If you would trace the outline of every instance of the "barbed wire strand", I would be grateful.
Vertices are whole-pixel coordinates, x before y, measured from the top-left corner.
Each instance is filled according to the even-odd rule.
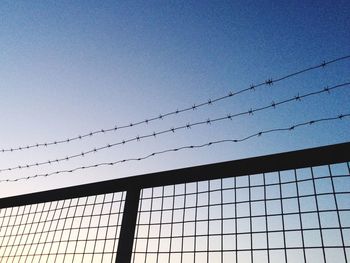
[[[112,162],[104,162],[86,166],[82,166],[71,169],[64,170],[60,170],[53,172],[42,174],[37,174],[32,176],[22,177],[15,179],[1,179],[0,183],[7,182],[17,182],[23,180],[28,180],[33,179],[39,177],[46,177],[66,173],[72,173],[80,170],[84,170],[104,166],[114,166],[122,163],[134,161],[141,161],[153,157],[167,153],[181,151],[187,149],[195,149],[202,148],[208,146],[212,146],[217,144],[230,143],[237,143],[246,141],[251,139],[255,137],[260,137],[265,134],[272,133],[282,132],[287,131],[293,131],[298,128],[323,122],[328,122],[338,120],[342,120],[345,118],[350,117],[350,113],[345,114],[341,114],[337,116],[333,117],[322,118],[304,122],[298,123],[288,127],[265,130],[255,133],[239,139],[227,139],[212,141],[207,143],[196,145],[189,145],[176,148],[168,149],[156,152],[146,155],[142,157],[125,159]]]
[[[275,79],[270,78],[258,84],[253,84],[249,87],[235,92],[231,91],[226,95],[197,104],[193,104],[192,106],[179,109],[147,119],[141,121],[133,122],[125,125],[117,126],[110,128],[97,130],[74,137],[71,137],[66,139],[58,140],[47,142],[9,148],[4,148],[0,149],[0,153],[20,151],[29,149],[33,148],[46,147],[66,143],[68,143],[79,140],[99,134],[103,134],[122,129],[130,128],[136,126],[143,124],[148,124],[157,120],[161,120],[172,115],[176,115],[182,113],[200,108],[235,96],[246,92],[251,91],[263,86],[272,86],[273,84],[284,80],[316,69],[323,68],[328,65],[344,60],[350,59],[350,55],[346,55],[348,56],[339,57],[335,59],[327,61],[324,61],[320,64],[303,69]]]
[[[283,104],[300,101],[305,98],[318,95],[325,93],[329,93],[333,90],[349,86],[350,82],[340,84],[330,87],[326,87],[317,91],[312,92],[301,95],[297,95],[291,98],[286,99],[278,102],[272,102],[265,106],[241,112],[234,114],[230,114],[220,117],[213,119],[209,119],[193,123],[188,123],[185,125],[179,126],[164,130],[144,135],[134,137],[129,139],[123,140],[118,142],[95,148],[89,150],[81,153],[42,162],[38,162],[30,164],[21,165],[17,165],[13,167],[5,168],[0,168],[0,173],[6,171],[13,171],[26,168],[37,167],[50,164],[59,163],[63,161],[68,161],[72,159],[80,157],[84,157],[87,155],[118,146],[124,145],[134,141],[139,141],[146,138],[154,137],[165,134],[170,133],[174,133],[179,130],[185,129],[189,129],[192,127],[201,125],[210,124],[225,120],[231,120],[236,117],[246,115],[252,115],[257,112],[263,111],[271,108],[275,108]]]

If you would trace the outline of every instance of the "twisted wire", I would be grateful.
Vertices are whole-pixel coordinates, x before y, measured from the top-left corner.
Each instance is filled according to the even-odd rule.
[[[328,65],[344,60],[350,59],[350,55],[339,57],[328,61],[324,61],[320,64],[303,69],[286,75],[275,79],[270,78],[258,84],[253,84],[249,87],[235,92],[231,91],[226,95],[212,99],[207,100],[209,101],[204,102],[180,109],[155,116],[141,121],[131,122],[128,124],[119,126],[115,126],[110,128],[97,130],[70,138],[46,142],[20,146],[16,147],[4,148],[0,149],[1,153],[10,152],[21,151],[33,148],[45,147],[52,146],[65,143],[69,143],[75,141],[84,139],[88,137],[94,136],[98,134],[103,134],[115,131],[122,129],[126,129],[143,124],[148,124],[157,120],[161,120],[172,115],[176,115],[182,113],[200,108],[206,106],[211,105],[215,103],[235,96],[246,92],[254,90],[263,86],[272,86],[273,84],[298,75],[317,69],[326,67]]]
[[[112,162],[107,162],[99,163],[91,165],[77,167],[72,169],[60,170],[53,172],[40,174],[36,174],[32,176],[22,177],[14,179],[1,179],[0,183],[7,182],[17,182],[23,180],[28,180],[33,179],[39,177],[47,177],[60,174],[67,173],[72,173],[80,170],[84,170],[104,166],[114,166],[122,163],[134,161],[141,161],[149,158],[168,153],[173,152],[181,151],[187,149],[196,149],[214,145],[218,144],[229,143],[238,143],[246,141],[251,139],[255,137],[260,137],[265,134],[282,132],[287,131],[293,131],[298,128],[319,123],[324,122],[328,122],[338,120],[342,120],[346,118],[350,117],[350,113],[345,114],[341,114],[333,117],[329,117],[321,118],[299,123],[293,125],[288,127],[276,128],[265,130],[255,133],[249,135],[245,137],[238,139],[227,139],[212,141],[207,143],[196,145],[189,145],[176,148],[173,148],[151,153],[142,157],[124,159]]]
[[[329,93],[334,90],[349,86],[350,82],[346,82],[330,87],[326,87],[317,91],[312,92],[301,95],[297,95],[293,97],[277,102],[272,102],[268,105],[245,111],[234,114],[230,114],[213,119],[209,119],[193,123],[188,123],[185,125],[174,127],[164,130],[144,135],[139,135],[135,137],[92,149],[84,152],[64,157],[36,163],[21,165],[17,165],[13,167],[5,168],[1,168],[0,172],[9,171],[13,171],[15,170],[41,166],[55,163],[59,163],[63,161],[68,161],[72,159],[80,157],[84,157],[90,154],[95,153],[111,148],[118,146],[124,145],[134,141],[139,141],[148,138],[169,133],[174,133],[179,130],[185,129],[189,129],[195,126],[210,124],[225,120],[231,120],[236,117],[246,115],[252,115],[257,112],[263,111],[272,108],[274,109],[278,106],[292,102],[296,102],[308,97],[314,96],[325,93]]]

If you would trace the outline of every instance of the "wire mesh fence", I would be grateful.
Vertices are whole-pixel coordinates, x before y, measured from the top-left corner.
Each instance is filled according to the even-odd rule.
[[[273,262],[346,262],[350,252],[350,186],[349,163],[332,165],[259,174],[143,189],[141,194],[133,252],[133,262]]]
[[[350,261],[350,143],[210,165],[126,178],[26,195],[0,199],[0,262],[99,262],[166,263],[267,262],[341,263]]]
[[[125,198],[125,192],[120,193],[113,193],[55,201],[1,209],[0,214],[0,262],[115,262],[116,248],[117,247]]]

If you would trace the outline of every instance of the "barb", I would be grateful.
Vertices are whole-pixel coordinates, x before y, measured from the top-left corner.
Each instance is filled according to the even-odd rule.
[[[260,87],[265,86],[270,86],[276,83],[284,80],[316,69],[323,68],[328,65],[344,60],[350,59],[350,55],[345,56],[341,57],[328,61],[324,61],[320,64],[303,69],[275,79],[270,78],[258,84],[253,84],[249,87],[235,92],[231,91],[226,95],[212,99],[207,100],[209,101],[204,102],[180,109],[156,116],[140,121],[132,122],[128,124],[119,126],[115,126],[110,128],[97,130],[70,138],[58,140],[15,147],[9,148],[4,148],[0,149],[1,153],[20,151],[35,148],[52,146],[60,144],[69,143],[75,141],[84,139],[88,137],[94,136],[98,134],[103,134],[119,130],[134,127],[143,124],[148,124],[158,120],[162,120],[167,117],[190,111],[206,106],[211,105],[215,103],[235,96],[249,91],[255,90]]]
[[[46,177],[59,174],[68,173],[72,173],[80,170],[84,170],[104,166],[114,166],[122,163],[134,161],[141,161],[149,158],[168,153],[173,152],[181,151],[187,149],[196,149],[214,145],[218,144],[229,143],[238,143],[246,141],[251,139],[255,137],[260,137],[265,134],[281,132],[289,131],[293,131],[298,128],[315,124],[323,122],[328,122],[338,120],[342,120],[346,118],[350,117],[350,113],[345,114],[341,114],[337,116],[317,119],[312,120],[295,124],[289,127],[277,128],[266,130],[260,131],[239,139],[228,139],[213,141],[207,143],[196,145],[189,145],[176,148],[168,149],[156,152],[146,155],[142,157],[125,159],[112,162],[97,163],[92,165],[76,167],[76,168],[64,170],[60,170],[53,172],[18,178],[16,179],[4,179],[0,180],[0,183],[7,182],[15,182],[23,180],[28,180],[33,179],[39,177]]]
[[[349,82],[330,87],[331,88],[327,87],[317,91],[295,96],[294,97],[277,102],[272,102],[271,104],[261,107],[253,109],[251,107],[249,110],[234,114],[230,114],[213,119],[207,119],[203,121],[192,123],[188,123],[185,125],[174,127],[164,130],[144,135],[138,135],[135,137],[110,144],[92,149],[87,151],[72,155],[46,161],[29,164],[19,165],[13,167],[5,168],[1,168],[0,172],[11,171],[28,168],[57,163],[64,161],[68,161],[72,159],[80,157],[84,157],[90,154],[99,152],[106,149],[126,144],[135,141],[141,141],[142,139],[154,137],[154,139],[157,135],[161,135],[169,133],[174,133],[179,130],[188,129],[195,126],[205,125],[205,124],[209,125],[220,121],[227,120],[231,120],[236,117],[246,115],[252,115],[256,112],[264,111],[271,108],[275,109],[276,107],[290,102],[294,102],[301,101],[301,99],[317,95],[324,93],[329,93],[333,90],[348,86],[350,85],[350,82]]]

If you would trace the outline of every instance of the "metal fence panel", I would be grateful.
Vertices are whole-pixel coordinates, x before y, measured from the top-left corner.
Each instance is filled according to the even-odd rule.
[[[241,262],[318,262],[330,263],[348,262],[350,255],[350,143],[336,145],[215,164],[119,179],[0,199],[0,262],[93,262],[142,263]]]

